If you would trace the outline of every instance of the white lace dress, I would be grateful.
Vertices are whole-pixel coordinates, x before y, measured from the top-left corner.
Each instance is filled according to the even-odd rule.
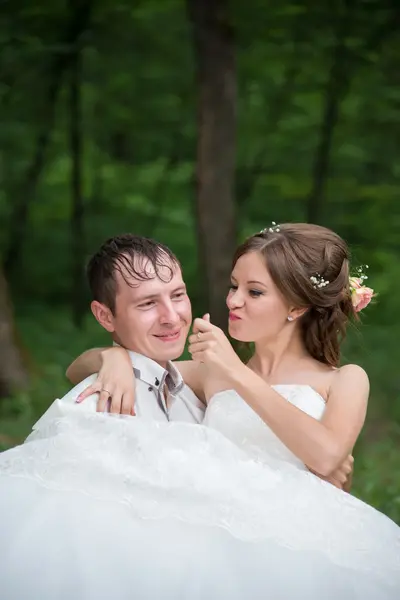
[[[0,454],[0,597],[5,600],[199,600],[290,600],[294,599],[393,600],[400,598],[400,528],[385,516],[360,501],[313,476],[234,391],[217,394],[209,404],[204,425],[145,422],[137,418],[83,413],[77,405],[61,418],[42,419],[25,444]],[[318,419],[325,409],[323,399],[308,386],[275,386],[287,400]]]

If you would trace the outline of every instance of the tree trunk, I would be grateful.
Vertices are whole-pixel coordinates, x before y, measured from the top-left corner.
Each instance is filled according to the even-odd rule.
[[[28,218],[29,204],[33,199],[39,178],[44,166],[45,160],[45,155],[50,138],[51,132],[53,126],[56,101],[61,83],[61,71],[55,69],[55,62],[54,66],[51,70],[51,82],[48,90],[46,104],[47,107],[45,119],[37,137],[35,153],[23,179],[21,187],[16,193],[9,229],[10,233],[8,246],[5,251],[4,268],[7,275],[11,277],[16,265],[18,265],[21,253],[21,242],[25,236],[26,226]]]
[[[80,0],[75,3],[75,9],[72,13],[65,37],[61,43],[62,47],[66,46],[69,50],[56,53],[50,65],[49,85],[46,96],[46,109],[41,128],[38,134],[35,154],[23,178],[21,186],[13,205],[13,212],[9,228],[10,233],[8,246],[5,251],[4,266],[6,274],[9,278],[19,262],[22,248],[21,242],[24,238],[29,214],[29,206],[34,197],[39,179],[44,167],[46,154],[50,139],[55,117],[56,102],[61,86],[63,74],[70,64],[72,54],[71,49],[76,44],[83,32],[87,30],[89,25],[91,9],[91,0]]]
[[[4,397],[10,394],[15,390],[25,388],[28,383],[28,373],[22,359],[21,353],[17,345],[15,333],[11,303],[9,296],[7,283],[2,271],[0,269],[0,397]]]
[[[206,293],[205,311],[210,313],[212,322],[225,329],[227,325],[227,312],[225,304],[225,298],[229,283],[232,256],[236,245],[236,234],[234,188],[235,156],[236,152],[236,71],[233,32],[229,23],[228,0],[186,0],[188,13],[192,28],[198,90],[198,145],[197,150],[195,211],[197,220],[197,232],[200,260],[202,266]]]
[[[318,142],[315,152],[312,170],[312,185],[307,204],[307,221],[313,223],[320,223],[323,219],[323,203],[326,185],[329,176],[330,160],[334,131],[339,118],[340,105],[347,91],[349,83],[349,55],[347,47],[347,38],[352,26],[352,17],[349,10],[345,14],[340,16],[337,28],[336,41],[333,53],[332,64],[324,92],[324,104]]]
[[[71,161],[71,198],[72,202],[71,221],[71,243],[72,277],[71,300],[73,322],[78,327],[82,326],[85,310],[85,289],[84,266],[85,253],[84,206],[82,187],[82,114],[81,81],[82,55],[80,44],[76,43],[71,56],[69,110],[70,118],[69,130]],[[73,10],[73,1],[71,4]]]
[[[397,4],[393,2],[393,10],[389,12],[388,18],[373,30],[370,36],[366,38],[364,45],[359,55],[354,55],[347,47],[347,39],[352,34],[354,0],[347,0],[345,12],[338,21],[336,45],[334,49],[332,65],[324,94],[325,100],[318,144],[316,149],[312,171],[312,185],[307,204],[307,221],[319,224],[323,219],[323,205],[326,186],[329,175],[331,153],[334,131],[339,119],[340,106],[349,89],[352,72],[357,64],[362,62],[365,55],[378,50],[383,42],[391,35],[399,30],[400,24],[400,11]]]

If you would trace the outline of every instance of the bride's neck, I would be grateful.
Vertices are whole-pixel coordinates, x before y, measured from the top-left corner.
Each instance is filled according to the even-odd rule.
[[[255,350],[254,354],[247,365],[262,377],[268,379],[278,376],[288,370],[292,370],[293,366],[300,361],[308,357],[308,354],[305,349],[300,336],[296,336],[288,340],[278,339],[273,342],[259,342],[255,343]]]

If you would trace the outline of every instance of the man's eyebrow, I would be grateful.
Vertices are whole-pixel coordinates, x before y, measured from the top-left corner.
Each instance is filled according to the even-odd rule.
[[[151,294],[140,296],[134,301],[137,302],[141,302],[151,300],[153,300],[157,298],[162,294],[159,293],[157,294]],[[186,291],[186,286],[185,284],[181,284],[175,288],[169,293],[173,294],[179,291]]]
[[[170,293],[176,293],[178,291],[185,290],[186,292],[186,285],[184,284],[182,284],[178,286]]]
[[[134,300],[136,301],[134,302],[141,302],[151,300],[156,298],[160,295],[158,294],[152,294],[148,295],[140,296]]]

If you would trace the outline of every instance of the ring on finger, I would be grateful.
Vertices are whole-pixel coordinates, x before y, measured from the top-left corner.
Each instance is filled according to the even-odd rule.
[[[201,332],[198,332],[197,335],[197,339],[200,340],[201,338]]]
[[[101,390],[99,391],[103,392],[103,391],[109,394],[109,397],[111,397],[111,393],[106,389],[105,388],[101,388]]]

